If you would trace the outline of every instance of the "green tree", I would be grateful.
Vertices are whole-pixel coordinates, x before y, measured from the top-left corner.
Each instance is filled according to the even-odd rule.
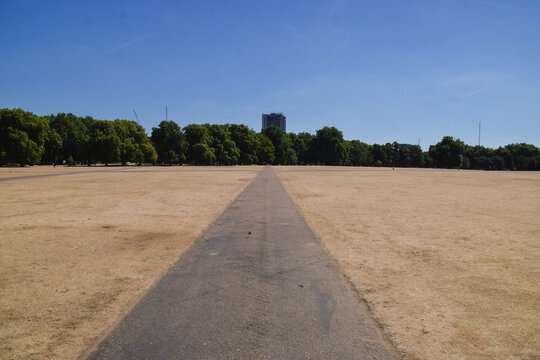
[[[188,145],[187,156],[188,162],[195,164],[213,164],[215,161],[215,150],[213,150],[211,146],[213,139],[208,128],[206,126],[197,124],[190,124],[183,128]],[[208,154],[213,153],[213,157]],[[213,158],[214,162],[209,162]],[[203,146],[198,146],[198,144],[205,145]],[[205,156],[203,161],[202,155]]]
[[[422,150],[419,145],[401,144],[393,143],[393,158],[394,156],[393,164],[402,167],[421,167],[424,163]]]
[[[230,125],[215,125],[205,124],[204,126],[208,129],[212,138],[211,147],[215,150],[216,162],[219,165],[234,165],[239,163],[241,154],[240,151],[231,137]]]
[[[45,144],[50,133],[50,127],[47,119],[19,109],[0,109],[0,162],[16,162],[22,165],[29,164],[35,164],[40,162],[45,149]]]
[[[207,144],[202,142],[200,142],[195,144],[192,148],[191,153],[191,162],[196,165],[212,165],[216,162],[216,158],[214,149]]]
[[[398,165],[399,161],[399,156],[400,148],[398,143],[396,142],[392,142],[394,143],[387,143],[383,146],[386,148],[386,152],[388,155],[388,162],[383,165],[387,166],[391,166],[393,167]]]
[[[42,159],[42,163],[57,163],[60,161],[62,154],[62,138],[54,129],[50,129],[48,133],[46,143],[45,141],[44,151]]]
[[[523,143],[517,144],[510,144],[505,147],[508,152],[510,153],[515,170],[537,170],[540,165],[540,149],[534,145]]]
[[[291,138],[292,146],[296,153],[298,164],[307,164],[312,163],[313,156],[312,151],[312,145],[314,136],[306,132],[302,132],[297,135],[295,134],[288,134]]]
[[[462,141],[458,139],[454,139],[450,136],[445,136],[440,142],[435,145],[430,146],[429,152],[433,160],[436,167],[443,168],[461,168],[463,159],[463,154],[465,150],[465,145]]]
[[[90,137],[89,132],[90,127],[96,120],[90,117],[83,119],[72,114],[59,113],[59,114],[49,116],[52,130],[53,129],[59,134],[62,140],[62,149],[59,158],[66,160],[71,156],[75,162],[83,162],[88,161],[89,157],[88,149]]]
[[[420,145],[409,145],[410,157],[410,166],[417,167],[423,167],[425,164],[425,160],[424,158],[422,149]]]
[[[369,145],[358,140],[353,140],[348,142],[349,152],[349,160],[351,165],[356,166],[365,166],[369,165],[369,160],[370,156]]]
[[[387,148],[378,144],[373,144],[371,148],[371,155],[373,159],[373,162],[375,166],[384,166],[388,163],[388,159]]]
[[[258,140],[257,133],[251,129],[244,125],[230,124],[231,138],[233,140],[240,151],[240,158],[239,163],[244,165],[257,164],[258,162],[257,154],[258,152]]]
[[[141,145],[140,149],[142,153],[143,157],[143,162],[155,164],[157,162],[158,156],[156,149],[154,147],[150,141],[150,139],[146,139]]]
[[[120,142],[119,147],[119,160],[121,161],[122,165],[126,165],[126,163],[131,162],[135,162],[139,163],[143,161],[143,156],[138,144],[134,140],[133,138],[129,137],[130,138],[123,139],[119,138]]]
[[[433,159],[430,154],[429,151],[425,151],[427,152],[423,152],[424,166],[425,167],[430,168],[434,167],[434,163]]]
[[[151,140],[157,154],[157,162],[164,164],[183,164],[186,160],[186,154],[188,145],[184,135],[180,127],[173,121],[162,121],[158,126],[152,129]],[[146,151],[143,151],[146,161],[153,159],[153,152],[145,144]],[[155,160],[149,162],[155,162]]]
[[[342,132],[334,127],[325,127],[317,131],[313,143],[313,149],[315,156],[316,162],[328,165],[344,165],[348,163],[348,156],[346,147]]]
[[[491,161],[491,157],[493,157],[494,153],[492,149],[481,146],[474,146],[465,145],[463,153],[463,160],[464,158],[463,168],[482,169],[489,170],[492,166]]]
[[[89,153],[89,162],[99,162],[107,165],[110,163],[116,162],[120,160],[120,146],[121,142],[120,139],[116,133],[114,125],[112,121],[100,120],[102,121],[95,121],[90,128]]]
[[[258,150],[257,154],[258,164],[262,165],[273,164],[275,161],[275,150],[273,145],[269,138],[265,134],[261,133],[257,133],[258,143]]]
[[[275,126],[269,126],[263,130],[264,135],[265,135],[269,138],[273,145],[275,150],[275,159],[274,163],[284,165],[292,165],[297,163],[296,151],[293,149],[293,145],[290,136],[286,132],[282,131],[279,127]]]
[[[120,161],[124,164],[128,162],[134,162],[141,164],[146,161],[147,155],[146,157],[142,147],[144,146],[146,151],[151,151],[147,146],[152,146],[146,133],[143,127],[134,121],[124,120],[120,120],[116,119],[114,123],[116,133],[120,140]],[[150,156],[149,160],[150,160],[154,157]],[[155,161],[149,161],[150,162],[156,162]]]
[[[3,156],[3,161],[14,162],[18,163],[22,165],[38,163],[40,160],[40,155],[38,145],[32,140],[31,140],[26,132],[8,127],[7,129],[6,136],[3,140],[4,148],[2,152],[0,152]]]

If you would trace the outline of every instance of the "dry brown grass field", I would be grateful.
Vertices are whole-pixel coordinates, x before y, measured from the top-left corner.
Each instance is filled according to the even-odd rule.
[[[26,168],[0,168],[0,178],[21,178],[0,182],[0,359],[68,359],[83,356],[90,347],[102,338],[156,280],[179,256],[218,214],[249,182],[259,171],[260,167],[91,167],[39,167]],[[64,174],[65,175],[22,178],[27,176]]]
[[[540,173],[459,171],[447,170],[308,167],[275,167],[276,172],[317,235],[368,304],[386,333],[408,359],[540,359]],[[19,359],[76,358],[82,356],[105,335],[218,214],[249,183],[261,167],[56,167],[0,168],[0,178],[14,178],[8,181],[0,181],[0,359]]]
[[[409,359],[540,359],[540,173],[463,171],[449,170],[304,167],[275,167],[276,172],[316,234],[369,305],[375,317],[393,342]]]

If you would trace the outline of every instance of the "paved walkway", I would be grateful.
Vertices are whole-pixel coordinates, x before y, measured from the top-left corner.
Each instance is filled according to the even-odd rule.
[[[166,274],[158,282],[88,359],[351,359],[398,359],[396,352],[382,336],[363,303],[356,298],[304,220],[271,168],[267,166]]]

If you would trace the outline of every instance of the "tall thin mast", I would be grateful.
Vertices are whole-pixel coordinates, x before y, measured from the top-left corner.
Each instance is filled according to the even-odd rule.
[[[134,112],[136,119],[137,123],[140,125],[139,117],[138,116],[136,112],[135,111],[135,110],[132,111]]]
[[[480,146],[481,142],[481,122],[479,121],[478,139],[478,146]]]

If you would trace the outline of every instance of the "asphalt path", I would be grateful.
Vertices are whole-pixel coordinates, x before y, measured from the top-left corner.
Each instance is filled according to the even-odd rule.
[[[399,359],[398,355],[371,318],[367,308],[340,274],[334,262],[326,253],[271,168],[263,169],[239,196],[226,208],[209,228],[126,316],[87,359]]]

